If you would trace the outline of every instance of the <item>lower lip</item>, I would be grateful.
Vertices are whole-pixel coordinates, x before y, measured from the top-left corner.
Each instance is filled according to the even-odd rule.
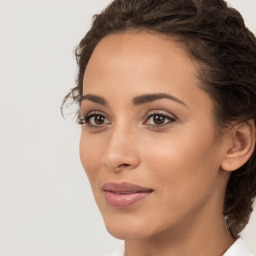
[[[108,203],[109,204],[113,207],[120,208],[125,208],[133,205],[137,202],[143,199],[152,193],[153,192],[143,192],[135,193],[123,194],[119,194],[107,191],[105,191],[105,198]]]

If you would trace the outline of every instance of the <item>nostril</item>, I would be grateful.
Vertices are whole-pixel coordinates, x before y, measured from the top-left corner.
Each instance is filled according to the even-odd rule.
[[[125,167],[130,165],[128,164],[123,164],[119,165],[119,167]]]

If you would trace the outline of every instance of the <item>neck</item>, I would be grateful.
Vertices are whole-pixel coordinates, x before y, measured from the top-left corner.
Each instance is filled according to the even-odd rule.
[[[143,239],[131,240],[125,241],[125,256],[155,256],[153,255],[170,256],[174,255],[183,256],[191,255],[204,256],[222,256],[228,248],[234,243],[235,239],[230,234],[226,228],[224,221],[223,216],[220,216],[218,221],[208,220],[202,221],[193,226],[189,223],[182,223],[182,229],[181,226],[164,231],[159,234]]]

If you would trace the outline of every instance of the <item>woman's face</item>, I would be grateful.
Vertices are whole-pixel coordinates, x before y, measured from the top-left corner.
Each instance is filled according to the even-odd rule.
[[[89,178],[95,199],[103,216],[108,231],[113,235],[121,239],[140,238],[149,237],[165,231],[177,232],[186,230],[202,221],[214,223],[215,219],[222,217],[222,209],[225,187],[229,176],[220,167],[225,151],[225,141],[223,137],[217,136],[214,129],[213,110],[213,103],[209,95],[201,89],[195,65],[183,47],[178,43],[161,35],[145,33],[127,33],[109,35],[100,41],[92,55],[85,72],[83,87],[83,99],[81,105],[81,110],[85,120],[82,130],[80,145],[80,155],[83,166]]]

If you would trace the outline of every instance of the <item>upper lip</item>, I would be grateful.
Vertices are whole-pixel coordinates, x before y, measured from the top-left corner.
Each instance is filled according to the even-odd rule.
[[[115,192],[128,192],[132,193],[141,192],[151,192],[154,190],[150,188],[143,187],[139,185],[134,184],[126,182],[117,183],[113,182],[108,182],[104,184],[103,184],[102,188],[104,191]]]

